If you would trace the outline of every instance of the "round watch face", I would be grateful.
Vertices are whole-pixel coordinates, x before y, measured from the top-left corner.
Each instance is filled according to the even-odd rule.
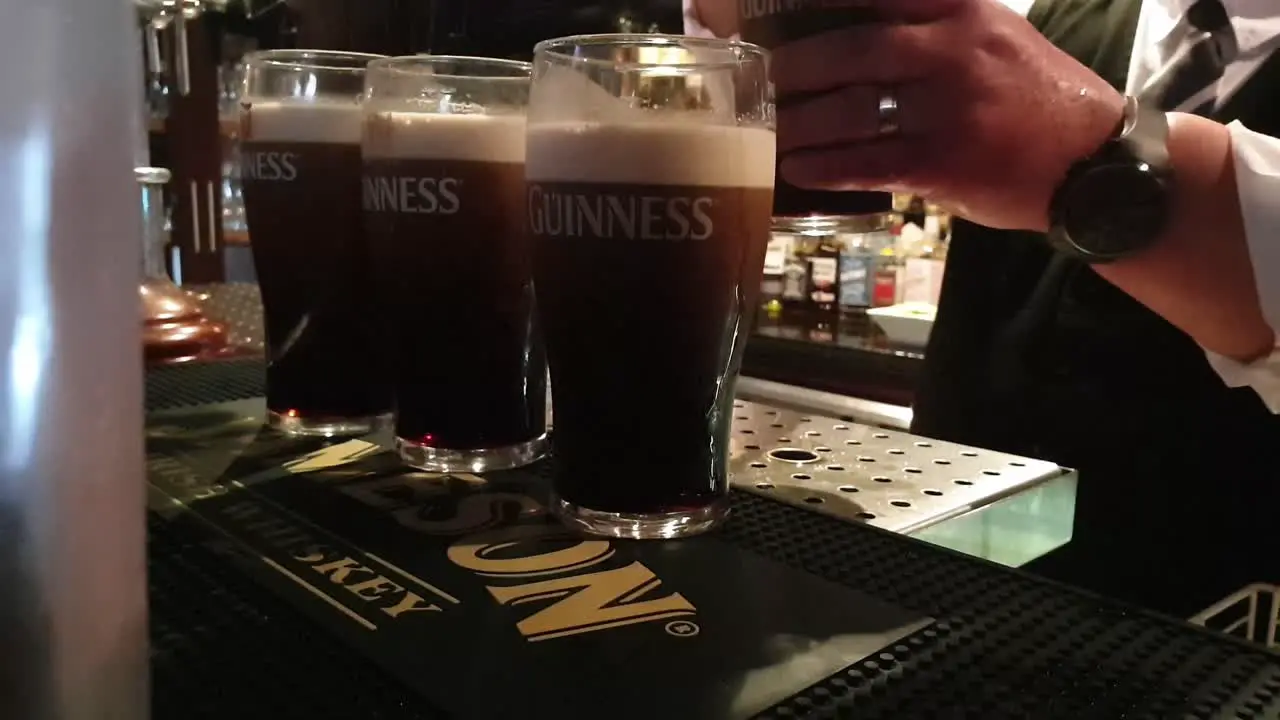
[[[1155,172],[1146,164],[1124,163],[1111,165],[1101,165],[1090,169],[1073,183],[1063,205],[1062,226],[1072,243],[1082,252],[1104,258],[1121,256],[1146,247],[1163,231],[1168,212],[1168,198],[1165,178]]]

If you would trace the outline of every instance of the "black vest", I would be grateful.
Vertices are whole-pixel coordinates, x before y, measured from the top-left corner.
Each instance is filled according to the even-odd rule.
[[[1280,422],[1250,389],[1228,389],[1209,366],[1203,352],[1189,337],[1099,277],[1086,264],[1052,253],[1039,234],[998,231],[956,222],[939,310],[917,398],[913,431],[920,434],[1050,460],[1082,471],[1077,514],[1077,541],[1121,542],[1120,536],[1163,534],[1169,528],[1214,517],[1216,527],[1255,528],[1268,518],[1253,512],[1265,493],[1280,485],[1280,466],[1273,463]],[[1039,0],[1028,17],[1045,36],[1123,91],[1141,2],[1137,0]],[[1225,123],[1238,118],[1253,130],[1280,136],[1280,54],[1274,55],[1214,118]],[[1280,547],[1280,531],[1267,521],[1273,547]]]

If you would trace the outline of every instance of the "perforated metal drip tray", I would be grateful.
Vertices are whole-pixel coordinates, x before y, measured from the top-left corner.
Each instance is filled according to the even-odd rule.
[[[900,533],[913,533],[1071,473],[1052,463],[954,444],[817,416],[810,416],[743,401],[735,403],[730,469],[732,483],[737,488],[822,513]]]
[[[264,350],[264,325],[261,296],[258,285],[251,283],[219,283],[206,285],[187,285],[186,289],[199,293],[203,298],[203,307],[208,315],[228,325],[231,342],[238,346],[259,351]]]

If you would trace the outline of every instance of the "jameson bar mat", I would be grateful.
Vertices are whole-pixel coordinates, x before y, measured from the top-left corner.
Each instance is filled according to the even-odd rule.
[[[372,438],[334,442],[289,440],[261,429],[261,401],[245,401],[153,414],[147,423],[150,508],[169,522],[200,525],[213,548],[254,580],[284,598],[455,718],[749,718],[932,623],[930,619],[731,546],[710,535],[683,541],[641,543],[587,538],[566,533],[544,511],[548,481],[545,467],[488,475],[440,475],[406,470]]]

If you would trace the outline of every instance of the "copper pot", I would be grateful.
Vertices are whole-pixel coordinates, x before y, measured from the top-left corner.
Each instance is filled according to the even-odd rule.
[[[143,339],[146,362],[151,363],[172,363],[214,358],[230,353],[226,326],[205,316],[198,296],[183,290],[170,282],[155,282],[148,280],[140,284],[139,291],[143,316]]]

